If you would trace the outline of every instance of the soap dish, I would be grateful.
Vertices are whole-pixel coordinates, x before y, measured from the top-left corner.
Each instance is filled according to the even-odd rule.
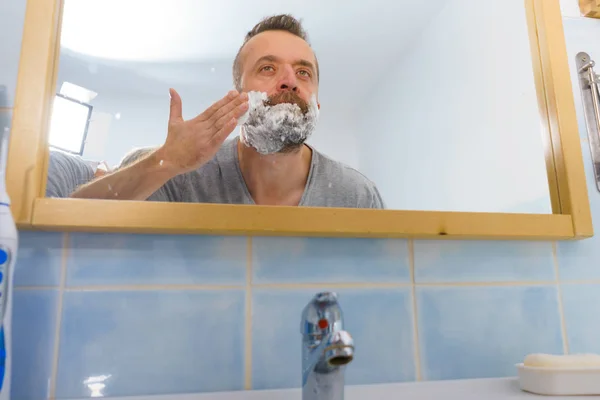
[[[516,365],[518,370],[519,382],[521,390],[541,395],[565,396],[586,395],[600,395],[600,367],[566,368],[549,368],[526,366],[522,363]]]

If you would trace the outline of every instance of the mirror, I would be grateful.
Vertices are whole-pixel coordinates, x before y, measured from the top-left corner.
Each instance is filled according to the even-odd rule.
[[[64,0],[57,82],[49,132],[50,158],[46,196],[163,201],[454,211],[552,214],[545,155],[544,131],[534,74],[524,1],[482,2],[475,0],[401,0],[347,1],[343,5],[310,0],[302,2],[257,0],[221,3],[193,0],[150,1],[132,0]],[[234,89],[233,64],[248,32],[265,17],[286,13],[300,20],[311,45],[289,32],[271,31],[258,34],[245,44],[239,58],[241,94],[220,101],[219,107],[208,109]],[[249,103],[249,114],[238,106]]]

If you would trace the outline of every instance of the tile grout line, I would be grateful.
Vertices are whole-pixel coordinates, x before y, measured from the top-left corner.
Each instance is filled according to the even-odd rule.
[[[550,281],[499,281],[477,282],[438,282],[416,283],[397,282],[393,283],[379,282],[352,282],[340,283],[330,282],[286,283],[273,283],[251,284],[253,288],[270,289],[301,289],[324,288],[376,288],[405,288],[414,286],[417,287],[479,287],[502,286],[532,286],[555,285],[557,280]],[[228,290],[245,289],[248,283],[235,285],[167,284],[113,285],[93,285],[71,286],[63,288],[65,292],[90,291],[120,291],[171,290]],[[600,284],[600,280],[562,280],[562,284]],[[19,290],[54,289],[60,288],[60,286],[19,286],[14,289]]]
[[[420,345],[418,323],[418,313],[416,298],[415,271],[414,242],[413,238],[407,241],[409,258],[409,269],[411,284],[411,290],[413,318],[413,334],[414,352],[415,376],[417,381],[422,381],[422,376],[420,354]]]
[[[245,365],[244,370],[244,386],[245,390],[252,390],[252,237],[248,236],[247,238],[246,259],[246,275],[245,298],[245,313],[244,352]]]
[[[60,289],[59,285],[54,286],[48,285],[34,285],[30,286],[15,286],[14,289],[16,291],[25,290],[23,291],[42,290],[47,290]]]
[[[596,280],[592,279],[588,280],[566,280],[562,279],[559,281],[563,284],[585,285],[598,285],[600,284],[600,280]]]
[[[550,281],[502,281],[480,282],[464,282],[428,283],[419,283],[414,286],[421,287],[482,287],[505,286],[513,286],[517,287],[522,286],[535,286],[554,285],[557,283],[554,280]]]
[[[162,290],[166,291],[171,290],[205,290],[209,291],[220,290],[229,290],[244,289],[246,285],[199,285],[193,284],[191,285],[177,284],[171,285],[104,285],[82,286],[70,286],[64,289],[66,292],[107,291],[157,291]]]
[[[553,241],[552,245],[552,249],[554,265],[557,291],[559,319],[560,319],[562,340],[563,344],[563,353],[568,355],[570,351],[565,318],[563,303],[562,289],[560,281],[560,275],[558,262],[557,247],[557,243]]]
[[[358,283],[360,282],[353,283],[349,282],[345,283],[333,283],[314,282],[312,283],[274,283],[254,284],[253,288],[270,289],[306,289],[321,288],[326,289],[335,288],[339,289],[354,288],[389,288],[410,287],[410,283]]]
[[[56,398],[56,384],[59,360],[60,340],[60,336],[62,323],[63,299],[65,290],[67,262],[69,245],[69,233],[65,232],[63,238],[63,244],[61,262],[61,269],[59,290],[57,304],[57,309],[55,333],[50,381],[49,386],[49,397],[52,399]]]

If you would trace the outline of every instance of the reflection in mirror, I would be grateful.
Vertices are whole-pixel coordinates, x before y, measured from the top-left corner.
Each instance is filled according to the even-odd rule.
[[[482,2],[475,0],[400,0],[348,1],[344,6],[312,0],[301,2],[256,0],[221,3],[192,0],[153,1],[123,0],[65,0],[57,88],[51,125],[47,196],[128,200],[456,211],[551,213],[543,144],[543,127],[538,106],[524,1]]]

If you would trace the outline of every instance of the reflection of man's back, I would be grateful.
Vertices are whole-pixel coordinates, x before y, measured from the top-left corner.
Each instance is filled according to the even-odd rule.
[[[108,172],[98,167],[101,163],[95,161],[87,160],[77,155],[71,154],[58,150],[50,149],[49,154],[47,183],[46,186],[46,197],[63,198],[68,198],[78,187],[104,175]],[[117,169],[125,166],[139,159],[154,150],[154,148],[137,148],[128,153],[122,160],[120,165]]]
[[[51,149],[49,153],[49,159],[47,180],[46,189],[46,197],[55,197],[64,198],[68,197],[80,186],[94,179],[95,173],[92,163],[78,156]]]

